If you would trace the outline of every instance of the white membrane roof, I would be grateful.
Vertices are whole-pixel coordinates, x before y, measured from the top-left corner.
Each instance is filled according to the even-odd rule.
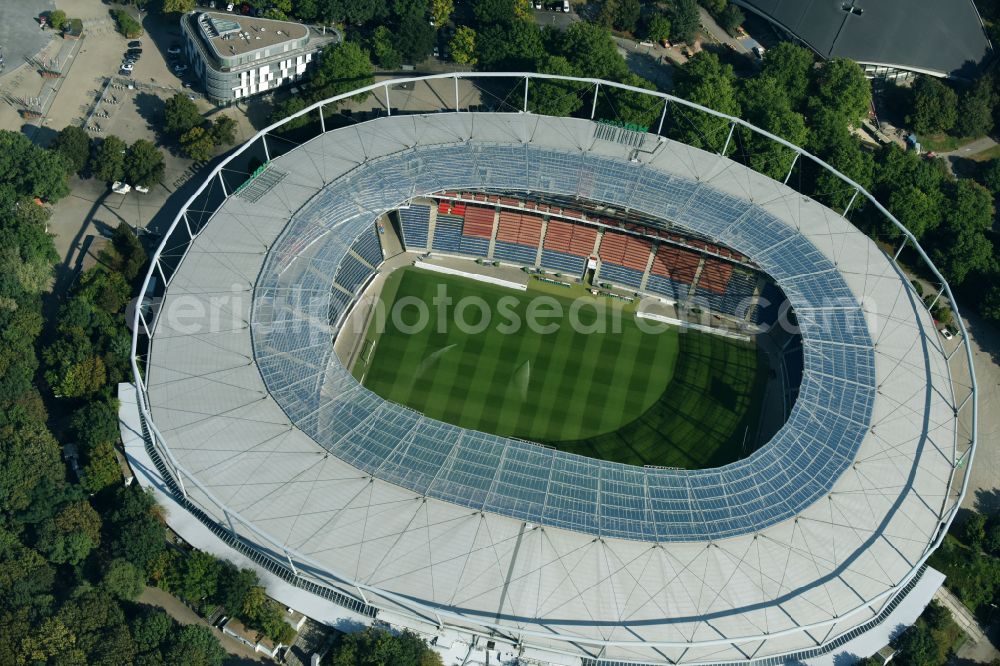
[[[271,162],[285,176],[257,202],[231,196],[197,236],[168,285],[147,360],[147,386],[153,420],[177,461],[219,502],[312,567],[365,586],[376,605],[397,606],[407,600],[436,609],[454,625],[501,627],[529,642],[573,650],[564,640],[605,645],[604,659],[700,662],[737,661],[811,648],[874,617],[927,552],[942,522],[951,479],[955,423],[949,371],[930,317],[889,257],[841,216],[789,188],[725,158],[669,140],[631,162],[634,148],[596,138],[592,122],[523,114],[443,113],[383,118],[322,135]],[[642,211],[740,250],[776,279],[795,306],[803,331],[805,371],[795,411],[775,440],[744,461],[714,470],[671,472],[604,463],[459,429],[384,403],[352,381],[332,353],[329,296],[333,274],[354,238],[380,213],[435,190],[477,188],[519,189],[578,196]]]

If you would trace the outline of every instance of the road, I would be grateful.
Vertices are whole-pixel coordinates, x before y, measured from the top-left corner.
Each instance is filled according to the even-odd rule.
[[[751,53],[742,43],[728,34],[703,7],[699,5],[699,9],[701,25],[710,36],[717,42],[728,45],[738,53],[745,54]]]

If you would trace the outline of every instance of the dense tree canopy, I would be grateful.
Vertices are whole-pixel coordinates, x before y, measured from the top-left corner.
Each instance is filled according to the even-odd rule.
[[[369,628],[363,631],[342,635],[330,653],[329,664],[333,666],[441,666],[442,662],[440,656],[431,650],[421,638],[411,632],[404,632],[396,636],[383,629]]]
[[[473,28],[466,26],[459,26],[456,30],[449,44],[453,60],[458,64],[473,65],[477,64],[478,60],[476,54],[477,50],[476,43],[476,32]]]
[[[812,98],[810,105],[815,112],[823,108],[832,109],[845,124],[857,125],[863,116],[867,115],[871,101],[871,87],[860,66],[853,61],[843,58],[835,58],[823,64],[816,72]]]
[[[131,145],[126,152],[124,163],[124,168],[127,181],[134,186],[149,187],[158,183],[162,180],[165,169],[164,159],[162,154],[151,141],[140,139]]]
[[[60,199],[69,192],[66,176],[68,169],[63,157],[59,152],[49,151],[36,146],[24,134],[0,129],[0,185],[10,184],[18,194],[54,201]]]
[[[700,17],[695,0],[675,0],[669,5],[668,13],[674,38],[684,42],[692,42],[700,25]]]
[[[368,52],[352,41],[325,47],[320,56],[318,65],[314,68],[310,84],[312,101],[317,101],[351,91],[374,83],[373,68]],[[360,94],[351,98],[361,102],[368,94]]]
[[[585,84],[567,81],[534,79],[529,86],[529,108],[534,112],[545,115],[562,116],[569,116],[579,109],[583,104],[583,97],[590,87]],[[578,73],[565,57],[559,56],[547,55],[539,62],[538,71],[545,73],[566,76],[572,76]]]
[[[919,134],[946,132],[952,129],[956,122],[958,110],[958,98],[956,92],[936,78],[927,76],[919,76],[913,86],[912,95],[912,113],[905,119]]]
[[[89,135],[80,127],[70,124],[58,133],[51,147],[61,155],[69,173],[83,173],[90,156],[91,144]]]
[[[808,134],[803,115],[792,109],[788,95],[778,79],[763,75],[743,82],[740,92],[740,99],[744,118],[755,126],[783,138],[796,145],[804,145]],[[776,179],[783,180],[796,157],[794,152],[756,134],[743,133],[742,149],[751,167]]]
[[[962,94],[959,101],[957,118],[955,128],[957,134],[968,137],[979,137],[987,134],[994,128],[993,115],[997,100],[997,94],[994,88],[995,84],[992,76],[984,76],[972,83]]]
[[[98,144],[93,154],[90,169],[95,178],[109,183],[123,180],[125,176],[125,153],[127,149],[127,144],[117,136],[110,135]]]
[[[734,73],[730,65],[722,63],[716,55],[702,50],[679,68],[675,77],[675,93],[680,97],[730,115],[739,115],[740,109],[736,94]],[[673,104],[671,110],[673,124],[670,133],[681,141],[711,150],[721,150],[729,131],[729,121]]]
[[[786,93],[790,106],[796,107],[805,101],[809,91],[810,77],[814,63],[814,57],[811,51],[791,42],[783,41],[766,51],[762,67],[761,74],[776,81]]]

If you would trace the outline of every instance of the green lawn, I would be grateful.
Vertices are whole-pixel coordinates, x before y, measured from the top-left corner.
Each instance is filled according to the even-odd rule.
[[[534,283],[527,293],[407,267],[390,276],[381,295],[387,307],[402,300],[429,304],[442,284],[455,304],[465,297],[480,297],[487,303],[494,319],[482,332],[469,333],[453,323],[454,306],[448,311],[447,326],[437,327],[437,312],[430,308],[430,324],[415,331],[400,330],[415,323],[418,314],[413,306],[401,310],[401,318],[386,317],[384,331],[369,330],[365,350],[352,371],[363,384],[383,397],[438,419],[463,427],[545,443],[567,451],[624,463],[692,467],[712,466],[740,458],[745,432],[753,440],[765,368],[758,368],[755,347],[718,336],[666,327],[659,334],[640,331],[630,305],[588,296],[577,318],[591,330],[574,330],[567,317],[543,320],[559,324],[554,332],[536,332],[523,325],[513,334],[500,326],[515,316],[524,323],[532,297],[543,296],[560,305],[565,316],[582,292]],[[592,305],[600,303],[608,309],[602,320],[608,332],[592,332],[599,322]],[[480,317],[478,308],[469,308],[464,320],[475,325]],[[512,299],[507,309],[497,308],[503,298]],[[615,318],[621,323],[617,331],[611,331]]]

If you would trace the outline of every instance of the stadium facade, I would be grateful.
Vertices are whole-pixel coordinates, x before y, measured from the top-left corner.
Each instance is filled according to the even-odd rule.
[[[299,112],[320,120],[322,132],[299,145],[277,137],[270,126],[215,169],[182,209],[154,258],[143,294],[158,280],[162,297],[136,309],[133,364],[146,446],[178,500],[224,539],[296,584],[366,615],[433,632],[442,628],[595,663],[709,663],[778,660],[816,655],[884,619],[915,582],[961,504],[975,447],[976,403],[971,351],[959,316],[957,344],[947,349],[923,301],[896,262],[902,249],[879,248],[844,216],[724,156],[735,130],[758,133],[790,150],[791,169],[804,160],[829,168],[800,149],[744,123],[671,96],[595,80],[571,79],[597,95],[625,88],[663,107],[657,132],[612,131],[588,118],[557,118],[530,113],[527,89],[546,74],[450,74],[408,80],[419,85],[454,85],[455,106],[438,113],[401,114],[391,107],[389,84],[371,86],[386,107],[383,117],[327,131],[323,108],[348,94]],[[332,350],[339,325],[379,268],[381,250],[371,241],[375,219],[435,193],[493,190],[596,202],[658,221],[650,229],[706,239],[736,251],[773,279],[788,297],[801,328],[804,368],[799,396],[776,437],[749,457],[717,469],[673,470],[613,464],[445,424],[383,400],[357,383]],[[669,105],[726,119],[729,130],[714,153],[661,136]],[[525,108],[471,112],[458,90],[523,79]],[[836,173],[853,195],[886,216],[941,283],[941,294],[953,304],[949,288],[910,234],[862,188]],[[256,150],[268,161],[251,181],[237,161]]]

